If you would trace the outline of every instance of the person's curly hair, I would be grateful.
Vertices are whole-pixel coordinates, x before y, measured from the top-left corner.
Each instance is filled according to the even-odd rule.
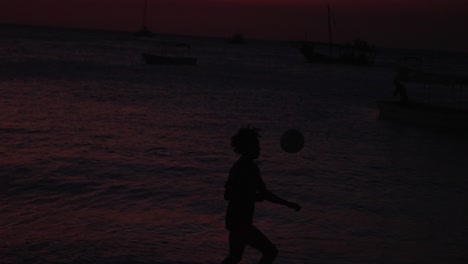
[[[245,128],[240,128],[238,132],[238,133],[231,137],[231,146],[236,153],[239,154],[244,154],[248,152],[252,149],[252,147],[258,146],[259,142],[260,134],[259,135],[260,129],[256,128],[253,128],[247,127]]]

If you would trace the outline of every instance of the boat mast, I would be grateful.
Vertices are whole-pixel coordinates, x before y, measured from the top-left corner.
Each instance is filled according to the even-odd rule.
[[[146,27],[147,23],[147,0],[144,0],[143,16],[142,23],[142,28],[143,30],[147,30],[147,25]]]
[[[331,15],[330,4],[327,4],[328,16],[328,26],[329,40],[330,54],[334,53],[333,52],[333,50],[332,43],[333,45],[332,36],[331,19]]]

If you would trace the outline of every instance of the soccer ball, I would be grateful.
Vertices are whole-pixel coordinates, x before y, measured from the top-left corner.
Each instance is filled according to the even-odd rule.
[[[300,151],[303,148],[304,144],[304,137],[302,133],[298,130],[296,129],[290,129],[283,133],[283,134],[280,140],[281,148],[288,153],[296,153]]]

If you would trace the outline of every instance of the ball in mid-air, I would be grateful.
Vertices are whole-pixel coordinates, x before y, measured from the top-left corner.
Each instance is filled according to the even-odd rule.
[[[283,134],[280,140],[281,145],[282,149],[288,153],[296,153],[300,151],[303,148],[304,144],[304,137],[302,133],[299,130],[295,129],[290,129],[283,133]]]

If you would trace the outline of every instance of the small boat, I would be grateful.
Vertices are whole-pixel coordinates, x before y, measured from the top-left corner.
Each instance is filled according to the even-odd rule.
[[[419,126],[434,127],[445,129],[457,129],[468,130],[468,91],[464,91],[464,86],[468,85],[468,78],[463,76],[432,74],[420,72],[406,72],[402,75],[396,77],[395,82],[397,89],[405,89],[399,94],[403,96],[400,101],[394,100],[381,100],[376,102],[379,109],[379,119],[395,121],[414,124]],[[431,97],[429,98],[415,98],[418,89],[423,91],[419,92],[420,97]],[[406,88],[414,89],[407,94]],[[402,83],[413,86],[405,86]]]
[[[154,34],[145,26],[139,31],[134,33],[136,37],[144,37],[149,38],[154,36]]]
[[[233,35],[232,37],[228,39],[228,43],[233,44],[244,44],[246,43],[246,39],[244,35],[240,33]]]
[[[197,63],[197,58],[195,57],[180,56],[166,55],[157,55],[153,54],[143,53],[142,55],[146,63],[146,64],[159,65],[196,65]]]
[[[468,109],[463,109],[444,107],[439,107],[426,104],[408,103],[404,103],[397,101],[378,101],[377,103],[379,110],[379,119],[384,120],[390,120],[405,123],[409,123],[421,126],[442,128],[451,129],[468,129]]]
[[[302,55],[311,63],[338,63],[342,64],[365,65],[372,65],[375,60],[375,48],[366,42],[356,39],[353,44],[348,44],[344,45],[340,44],[328,44],[316,42],[304,42],[299,45],[298,48]]]

